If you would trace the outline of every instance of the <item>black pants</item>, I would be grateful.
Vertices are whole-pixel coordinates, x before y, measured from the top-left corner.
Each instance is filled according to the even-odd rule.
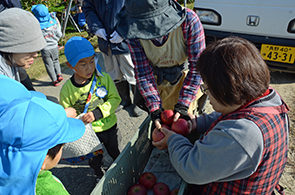
[[[108,153],[112,158],[114,160],[117,158],[120,153],[118,142],[117,132],[118,132],[117,124],[116,124],[108,130],[102,132],[96,133],[97,136],[101,142],[105,147]],[[89,166],[94,169],[95,173],[98,177],[102,177],[103,175],[101,168],[102,163],[103,155],[99,155],[89,159],[88,162]]]

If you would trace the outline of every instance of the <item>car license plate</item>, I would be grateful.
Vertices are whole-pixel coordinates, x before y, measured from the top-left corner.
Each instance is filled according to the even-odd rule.
[[[288,63],[292,64],[294,63],[295,55],[295,47],[282,46],[274,45],[262,44],[261,47],[261,52],[260,52],[263,58],[264,59],[266,60],[279,62],[284,63]]]

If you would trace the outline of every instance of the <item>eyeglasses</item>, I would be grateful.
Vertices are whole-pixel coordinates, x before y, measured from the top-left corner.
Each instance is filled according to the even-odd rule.
[[[206,88],[206,90],[203,84],[201,84],[200,87],[202,93],[207,94],[209,89],[210,88]]]

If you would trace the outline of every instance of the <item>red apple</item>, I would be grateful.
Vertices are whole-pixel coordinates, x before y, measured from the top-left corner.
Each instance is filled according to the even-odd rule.
[[[127,195],[147,195],[147,190],[143,185],[139,184],[135,184],[131,186],[128,190]]]
[[[189,134],[188,123],[185,119],[181,118],[180,118],[175,122],[173,122],[171,126],[171,130],[177,133],[185,136]]]
[[[163,132],[162,133],[160,129],[155,128],[152,133],[152,138],[154,142],[156,142],[162,140],[165,136],[165,134]]]
[[[162,112],[161,113],[160,118],[161,116],[161,121],[165,124],[170,126],[173,122],[174,115],[174,111],[172,110],[165,110]]]
[[[167,184],[166,184],[162,182],[159,182],[155,184],[153,188],[153,191],[154,195],[170,195],[170,190]]]
[[[162,129],[163,127],[169,130],[171,130],[171,127],[170,126],[165,124],[161,124]]]
[[[170,193],[170,195],[178,195],[179,189],[180,188],[177,188],[173,189]]]
[[[140,177],[138,182],[140,183],[138,184],[142,184],[147,190],[152,189],[155,184],[157,183],[157,179],[155,175],[153,173],[149,172],[144,172]]]

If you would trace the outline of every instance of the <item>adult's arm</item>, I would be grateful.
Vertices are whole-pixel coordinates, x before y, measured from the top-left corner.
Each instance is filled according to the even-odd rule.
[[[129,39],[127,41],[130,51],[132,59],[135,69],[135,75],[139,90],[146,102],[148,108],[150,112],[152,112],[156,110],[161,108],[162,101],[161,100],[155,80],[155,78],[153,74],[153,70],[144,52],[144,50],[139,41],[139,39]]]
[[[259,164],[263,151],[263,138],[261,132],[254,122],[244,119],[234,120],[221,121],[205,136],[203,140],[198,140],[193,144],[186,138],[177,134],[172,135],[167,142],[171,162],[178,173],[187,183],[200,185],[215,182],[222,182],[242,179],[250,176],[255,172]]]
[[[201,53],[205,48],[205,39],[203,27],[196,13],[191,10],[186,8],[187,12],[186,18],[182,24],[182,29],[185,41],[186,41],[188,58],[189,66],[189,71],[184,81],[182,89],[179,96],[178,103],[187,107],[189,107],[190,103],[195,97],[198,91],[200,85],[202,81],[201,77],[199,73],[196,69],[196,63]]]
[[[84,0],[84,5],[82,9],[90,29],[91,33],[95,34],[97,30],[104,28],[105,28],[97,13],[96,8],[94,2],[94,0]]]

